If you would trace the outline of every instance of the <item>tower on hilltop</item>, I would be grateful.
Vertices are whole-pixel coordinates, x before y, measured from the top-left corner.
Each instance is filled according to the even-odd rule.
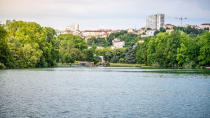
[[[153,15],[147,16],[146,21],[146,28],[157,29],[159,29],[164,26],[165,16],[164,14],[155,14]]]
[[[79,24],[73,24],[68,26],[67,25],[66,30],[67,30],[74,31],[72,32],[79,31]]]

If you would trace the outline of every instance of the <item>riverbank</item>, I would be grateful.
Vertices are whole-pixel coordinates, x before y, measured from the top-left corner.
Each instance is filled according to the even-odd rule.
[[[105,67],[138,67],[144,69],[203,69],[210,70],[210,67],[193,68],[175,68],[165,67],[151,66],[147,66],[144,64],[134,64],[118,63],[110,63],[106,66],[102,64],[91,66],[89,67],[98,67],[98,66],[102,67],[100,66]],[[77,67],[82,66],[78,64],[78,62],[76,63],[58,63],[54,66],[50,68],[56,67],[66,67],[64,68],[73,67]],[[7,69],[9,68],[3,67],[5,68],[0,68],[0,70]],[[15,69],[27,69],[25,68],[12,68]],[[50,67],[40,67],[43,68],[48,68]],[[32,68],[26,68],[29,69],[34,69]],[[38,68],[40,68],[39,66]],[[35,70],[35,67],[34,68]]]
[[[151,66],[146,66],[143,64],[132,64],[118,63],[109,63],[109,67],[143,67],[148,68],[146,67],[151,68],[153,67]],[[58,63],[56,67],[66,67],[79,66],[78,64],[62,63]]]
[[[57,63],[56,67],[71,67],[73,65],[70,63]]]
[[[150,68],[155,68],[151,66],[146,66],[143,64],[132,64],[118,63],[110,63],[110,67],[137,67]]]
[[[118,63],[109,63],[109,67],[140,67],[146,69],[210,69],[210,67],[202,67],[198,68],[200,67],[196,68],[184,68],[178,67],[180,68],[173,67],[175,68],[171,67],[167,67],[153,66],[147,66],[144,64],[132,64]]]
[[[110,63],[110,67],[141,67],[145,65],[139,64],[132,64],[118,63]]]

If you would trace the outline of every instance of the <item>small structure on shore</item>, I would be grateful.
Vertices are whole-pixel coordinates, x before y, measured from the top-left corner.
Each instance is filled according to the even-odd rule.
[[[81,66],[86,66],[91,67],[95,66],[94,63],[95,62],[82,61],[78,61],[78,64]]]

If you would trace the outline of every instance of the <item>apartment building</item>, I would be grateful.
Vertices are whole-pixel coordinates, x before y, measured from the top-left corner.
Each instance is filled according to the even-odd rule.
[[[156,29],[157,30],[158,29],[159,31],[160,28],[164,26],[165,16],[164,14],[155,14],[153,15],[147,16],[146,21],[146,28]]]

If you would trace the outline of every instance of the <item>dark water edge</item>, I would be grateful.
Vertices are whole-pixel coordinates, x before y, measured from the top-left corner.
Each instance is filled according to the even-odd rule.
[[[170,73],[185,74],[199,74],[210,75],[210,69],[154,69],[150,71],[144,71],[142,72],[147,72],[162,73]]]
[[[210,69],[202,68],[204,69],[191,69],[177,68],[173,68],[167,67],[169,68],[162,67],[150,66],[134,67],[130,66],[132,67],[129,67],[125,66],[127,67],[115,66],[108,67],[100,66],[92,66],[94,67],[81,66],[73,64],[72,65],[66,64],[60,64],[52,67],[48,67],[32,68],[25,68],[9,69],[0,69],[0,71],[7,70],[27,70],[25,69],[30,70],[43,70],[41,69],[46,70],[46,69],[48,70],[56,68],[90,68],[94,69],[95,67],[95,69],[102,68],[108,68],[106,69],[113,68],[117,69],[121,68],[121,69],[125,68],[124,69],[129,68],[138,69],[142,69],[139,71],[140,70],[136,71],[134,70],[131,72],[146,72],[151,73],[149,72],[154,73],[169,73],[186,74],[199,74],[210,75]],[[123,72],[128,72],[126,71],[120,71]],[[111,71],[115,71],[117,70],[113,70]],[[117,71],[120,72],[119,70]]]
[[[65,66],[56,66],[58,67],[53,67],[33,68],[29,68],[13,69],[8,69],[0,70],[0,72],[6,70],[29,70],[34,71],[38,70],[39,71],[53,71],[57,68],[63,68],[76,70],[79,69],[84,69],[79,71],[86,71],[88,69],[92,71],[96,70],[99,71],[115,72],[135,72],[152,73],[169,73],[186,74],[197,74],[210,75],[210,69],[185,69],[169,68],[161,68],[155,67],[157,68],[143,67],[94,67],[78,66],[71,66],[73,67]],[[131,69],[133,70],[128,70]],[[98,70],[99,69],[101,70]]]

